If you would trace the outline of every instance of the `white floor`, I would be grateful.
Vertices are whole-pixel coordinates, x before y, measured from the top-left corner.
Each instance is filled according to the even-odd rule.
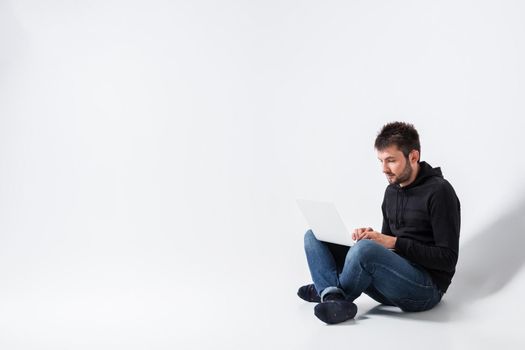
[[[344,346],[378,348],[382,345],[401,349],[456,349],[475,348],[492,349],[499,347],[506,349],[522,349],[525,344],[522,324],[523,304],[520,300],[524,290],[523,285],[510,285],[509,289],[487,298],[459,305],[449,298],[432,311],[416,314],[404,314],[393,308],[381,307],[365,296],[357,300],[359,311],[356,319],[336,326],[327,326],[316,319],[312,312],[313,304],[304,303],[293,295],[293,290],[271,291],[267,288],[251,289],[246,288],[229,296],[224,289],[214,296],[191,289],[185,291],[165,290],[122,291],[104,292],[87,290],[64,296],[43,295],[3,296],[1,304],[2,349],[170,349],[174,348],[193,349],[259,349],[282,348],[313,349]]]
[[[382,346],[399,349],[495,349],[522,349],[525,344],[522,318],[525,308],[522,298],[525,288],[525,274],[518,259],[487,262],[488,256],[478,255],[479,264],[472,264],[473,242],[463,244],[463,264],[443,302],[433,310],[421,313],[402,313],[397,308],[381,307],[365,295],[356,300],[359,310],[355,319],[336,326],[325,325],[313,316],[313,304],[304,302],[295,295],[297,287],[309,281],[299,235],[283,239],[283,245],[272,245],[273,241],[262,241],[254,250],[240,250],[237,245],[221,245],[204,260],[190,259],[184,264],[169,259],[153,267],[154,257],[147,262],[133,264],[131,258],[121,265],[116,262],[88,266],[62,267],[58,276],[50,272],[54,266],[35,268],[34,273],[12,277],[0,292],[0,345],[2,349],[264,349],[283,348],[306,349],[331,348],[378,348]],[[497,269],[508,270],[514,266],[514,273],[503,280]],[[477,279],[475,271],[481,271],[487,264],[495,266]],[[198,250],[190,250],[184,257],[197,256]]]

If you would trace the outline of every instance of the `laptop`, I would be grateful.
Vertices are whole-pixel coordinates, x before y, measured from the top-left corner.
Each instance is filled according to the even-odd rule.
[[[297,203],[300,209],[307,221],[316,238],[322,241],[348,246],[352,246],[356,243],[352,239],[351,233],[346,228],[340,216],[332,202],[326,202],[301,199],[297,199]]]

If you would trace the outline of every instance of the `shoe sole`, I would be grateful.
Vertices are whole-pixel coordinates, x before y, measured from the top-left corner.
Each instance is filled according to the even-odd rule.
[[[319,304],[314,308],[314,314],[322,321],[328,324],[335,324],[343,322],[350,319],[354,318],[357,312],[357,306],[353,303],[349,301],[344,301],[335,300],[331,301],[327,301]]]

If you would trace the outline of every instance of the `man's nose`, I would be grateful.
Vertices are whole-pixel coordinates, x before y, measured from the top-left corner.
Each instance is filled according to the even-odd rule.
[[[383,171],[385,174],[390,173],[389,169],[386,164],[385,162],[382,167],[383,169]]]

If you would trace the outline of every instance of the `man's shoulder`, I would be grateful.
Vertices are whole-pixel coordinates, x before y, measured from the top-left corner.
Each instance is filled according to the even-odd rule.
[[[430,198],[442,199],[447,198],[450,200],[455,200],[453,199],[459,200],[455,191],[453,187],[448,180],[441,177],[437,177],[428,180],[430,180],[428,188],[428,193],[429,191]]]
[[[444,190],[448,191],[451,190],[453,191],[454,189],[451,183],[446,179],[442,177],[435,177],[430,179],[436,190]]]
[[[436,176],[432,176],[434,177],[429,177],[425,183],[426,184],[431,185],[438,189],[449,186],[451,187],[450,183],[444,178],[442,177]]]
[[[421,198],[427,198],[447,196],[457,197],[454,189],[450,182],[444,178],[437,176],[426,178],[422,183],[421,183],[416,186],[409,189],[409,191],[411,194]],[[393,193],[398,190],[395,186],[389,185],[386,190],[385,195],[386,197],[390,192],[390,196],[395,194]]]

